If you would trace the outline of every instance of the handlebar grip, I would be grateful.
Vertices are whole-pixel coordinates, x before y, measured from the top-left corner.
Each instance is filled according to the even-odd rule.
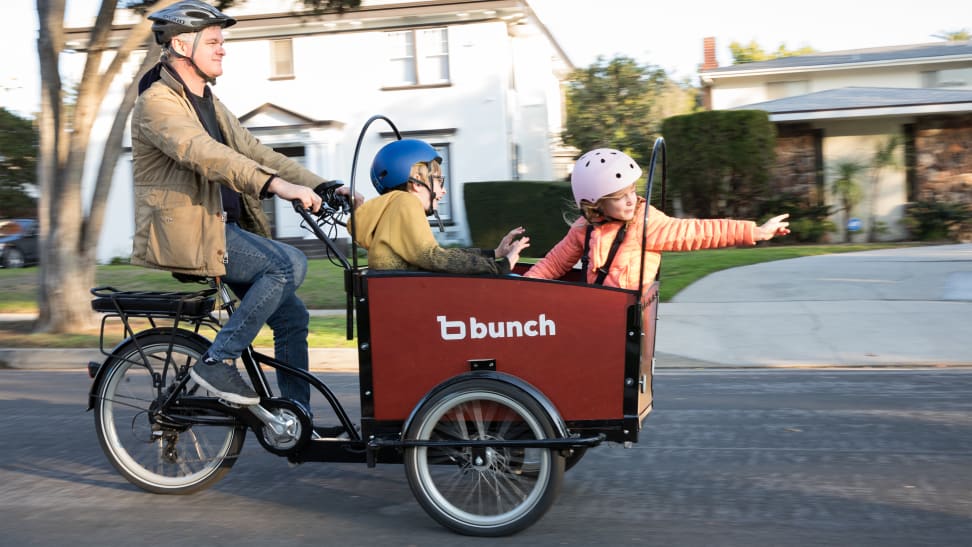
[[[340,184],[335,184],[327,182],[319,184],[314,190],[322,199],[324,204],[328,207],[334,210],[344,212],[350,211],[351,205],[350,201],[347,196],[341,195],[336,193],[337,189],[344,185],[338,181],[334,181]]]

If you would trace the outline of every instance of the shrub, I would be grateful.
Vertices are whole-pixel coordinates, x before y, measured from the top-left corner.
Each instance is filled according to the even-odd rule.
[[[904,217],[902,221],[911,234],[912,238],[923,241],[948,240],[957,241],[964,226],[972,223],[972,209],[967,205],[962,203],[931,201],[918,201],[907,204]]]
[[[756,203],[761,199],[770,195],[769,174],[774,164],[775,154],[776,128],[765,111],[749,110],[709,111],[667,118],[663,123],[662,132],[666,140],[669,182],[672,198],[680,198],[682,206],[688,215],[700,218],[749,218],[753,216]]]
[[[523,225],[531,239],[529,248],[525,250],[522,257],[541,257],[566,234],[568,227],[563,215],[574,205],[569,182],[500,181],[469,183],[463,189],[468,223],[473,246],[485,249],[493,249],[510,229]]]
[[[779,197],[766,200],[761,203],[758,217],[762,223],[772,215],[788,213],[791,233],[788,237],[773,241],[782,244],[789,242],[810,243],[821,243],[828,233],[836,231],[837,227],[829,218],[833,213],[833,207],[828,205],[821,205],[809,204],[798,195],[790,194],[784,194]]]

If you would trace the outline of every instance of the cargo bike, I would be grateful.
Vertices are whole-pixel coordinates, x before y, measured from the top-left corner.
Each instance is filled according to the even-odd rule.
[[[346,259],[334,240],[334,227],[347,221],[348,206],[330,200],[316,216],[295,205],[304,222],[345,270],[349,340],[356,324],[361,418],[356,425],[324,380],[249,348],[241,357],[242,367],[262,402],[245,408],[211,396],[192,380],[187,370],[203,356],[224,313],[232,313],[233,301],[225,287],[210,279],[208,289],[183,292],[121,291],[107,286],[93,289],[92,308],[103,313],[101,346],[106,359],[88,364],[93,381],[89,398],[101,447],[117,471],[135,485],[152,493],[185,494],[207,488],[230,471],[250,430],[264,449],[295,462],[351,462],[404,465],[409,486],[423,509],[442,526],[461,534],[496,537],[515,533],[535,523],[555,501],[566,471],[589,449],[606,441],[629,445],[638,441],[642,423],[652,409],[653,352],[658,299],[658,279],[643,281],[639,291],[584,284],[577,269],[562,280],[541,280],[512,276],[491,277],[396,271],[372,271]],[[303,378],[327,400],[340,424],[337,428],[315,428],[308,408],[274,394],[266,369]],[[120,320],[126,338],[111,349],[105,348],[105,324]],[[664,142],[659,138],[651,155],[648,196],[658,156],[664,173]]]

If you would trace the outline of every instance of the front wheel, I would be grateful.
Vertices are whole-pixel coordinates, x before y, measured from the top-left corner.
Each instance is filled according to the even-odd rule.
[[[557,451],[541,448],[475,446],[471,447],[410,447],[405,450],[405,464],[408,480],[414,495],[428,514],[442,525],[458,533],[477,536],[501,536],[515,533],[532,525],[550,508],[558,493],[564,476],[564,461]],[[513,386],[496,380],[472,379],[455,385],[432,397],[419,409],[406,435],[407,440],[455,441],[472,440],[522,440],[555,438],[555,430],[551,420],[534,398]]]
[[[207,348],[206,341],[190,332],[176,331],[174,337],[170,331],[141,336],[137,346],[133,340],[112,355],[103,366],[108,367],[96,388],[95,421],[99,442],[112,465],[129,481],[147,491],[164,494],[187,494],[206,488],[223,477],[235,462],[245,438],[245,427],[238,426],[194,424],[177,425],[158,417],[155,412],[161,396],[174,388],[179,370],[184,365],[192,365],[201,359]],[[208,393],[190,380],[182,389],[184,394],[202,396]],[[172,347],[171,360],[165,360],[171,342]]]

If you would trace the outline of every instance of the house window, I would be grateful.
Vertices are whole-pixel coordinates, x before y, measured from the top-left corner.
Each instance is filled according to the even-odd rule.
[[[922,72],[922,85],[926,88],[963,88],[972,89],[972,68],[958,68],[943,70]]]
[[[290,79],[294,78],[293,61],[293,46],[291,38],[275,40],[270,41],[271,64],[270,79]]]
[[[440,85],[449,83],[449,60],[448,35],[446,27],[432,29],[415,29],[388,33],[389,61],[389,79],[386,83],[388,87],[404,87],[424,85]]]

